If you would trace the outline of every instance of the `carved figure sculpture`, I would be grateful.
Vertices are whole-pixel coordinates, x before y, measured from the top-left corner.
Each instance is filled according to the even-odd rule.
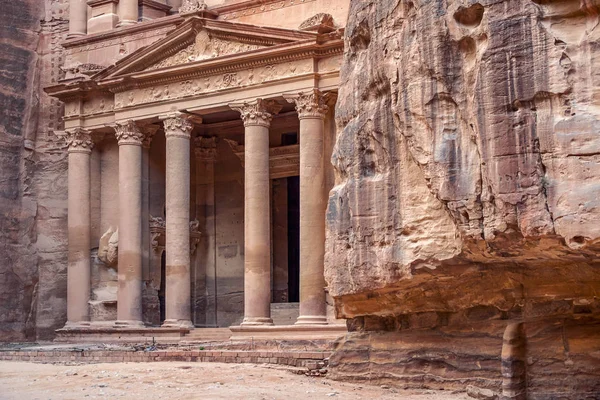
[[[207,10],[207,6],[204,2],[203,0],[183,0],[182,5],[179,9],[179,13],[182,14],[194,13],[195,12]]]
[[[102,236],[99,242],[98,257],[107,267],[111,267],[116,269],[118,265],[118,228],[115,232],[111,226]]]

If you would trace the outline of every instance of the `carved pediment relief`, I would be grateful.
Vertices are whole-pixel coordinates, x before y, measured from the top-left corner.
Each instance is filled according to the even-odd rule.
[[[192,16],[164,38],[127,56],[94,77],[98,81],[117,78],[125,75],[194,63],[225,56],[244,53],[255,50],[265,49],[273,46],[309,40],[315,40],[316,36],[312,33],[283,29],[231,23]]]
[[[212,36],[207,30],[201,30],[196,36],[193,43],[177,53],[149,67],[148,70],[152,70],[172,66],[209,59],[232,54],[237,54],[263,48],[268,46],[249,43],[243,43],[239,41],[231,40],[226,40]]]

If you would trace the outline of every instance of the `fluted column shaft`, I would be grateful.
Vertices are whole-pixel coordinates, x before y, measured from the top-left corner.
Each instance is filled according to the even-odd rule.
[[[67,326],[74,326],[89,325],[90,318],[88,302],[90,298],[90,250],[91,246],[90,231],[91,222],[90,203],[90,159],[93,143],[89,132],[81,129],[67,131],[65,136],[68,146],[68,259],[67,282]]]
[[[166,142],[166,239],[165,245],[166,253],[166,319],[163,326],[193,327],[191,320],[190,230],[190,138],[193,127],[192,123],[183,117],[178,115],[164,119]]]
[[[280,108],[276,103],[259,99],[253,103],[233,104],[229,106],[233,109],[240,112],[245,125],[245,212],[244,216],[245,252],[244,296],[245,300],[243,325],[259,325],[272,324],[270,312],[271,289],[270,252],[270,188],[269,165],[269,129],[273,114],[278,112]]]
[[[120,0],[119,5],[119,21],[118,27],[132,25],[138,23],[138,0]]]
[[[69,0],[69,31],[68,38],[72,38],[85,35],[87,34],[87,0]]]
[[[328,109],[323,96],[318,90],[308,92],[285,98],[296,103],[296,107],[300,121],[300,313],[296,324],[327,324],[324,270],[325,236],[325,217],[327,202],[324,193],[325,176],[324,165],[324,120]]]
[[[119,236],[118,261],[117,326],[143,326],[142,319],[142,171],[142,144],[144,136],[132,120],[115,126],[119,149]]]

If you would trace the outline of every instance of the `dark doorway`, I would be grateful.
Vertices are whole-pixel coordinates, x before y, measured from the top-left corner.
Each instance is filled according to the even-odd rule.
[[[166,318],[165,302],[166,282],[166,253],[167,252],[163,251],[161,257],[161,279],[160,288],[158,294],[159,300],[160,316],[160,320],[161,326]]]
[[[300,194],[299,177],[287,177],[288,213],[288,280],[288,302],[299,302],[300,258],[300,219],[299,200]]]

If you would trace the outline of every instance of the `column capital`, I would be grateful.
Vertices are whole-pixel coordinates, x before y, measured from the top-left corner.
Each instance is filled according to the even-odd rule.
[[[270,100],[257,99],[257,100],[251,102],[235,103],[229,104],[229,107],[234,110],[240,112],[243,121],[245,126],[258,126],[269,127],[274,114],[278,114],[282,107],[277,102]]]
[[[152,140],[156,133],[160,128],[159,126],[151,124],[149,124],[140,127],[140,131],[143,133],[144,137],[142,144],[143,148],[147,148],[146,149],[150,148]]]
[[[294,94],[287,94],[283,96],[288,102],[296,104],[296,111],[297,109],[299,119],[311,118],[314,119],[324,119],[329,108],[327,104],[329,95],[324,93],[317,89],[307,91]]]
[[[85,129],[79,128],[65,130],[64,134],[61,135],[65,140],[68,146],[68,153],[85,153],[90,154],[93,148],[94,144],[91,136],[91,132]]]
[[[196,158],[200,161],[209,162],[215,162],[217,154],[217,138],[213,136],[214,137],[206,137],[200,136],[195,139],[195,154]]]
[[[186,139],[190,139],[191,135],[194,125],[190,120],[188,116],[182,113],[178,112],[159,117],[163,120],[163,122],[166,137],[178,137]]]
[[[136,123],[132,120],[128,120],[123,122],[118,122],[114,125],[115,133],[119,146],[124,145],[134,145],[141,146],[144,139],[144,134],[140,130]]]

